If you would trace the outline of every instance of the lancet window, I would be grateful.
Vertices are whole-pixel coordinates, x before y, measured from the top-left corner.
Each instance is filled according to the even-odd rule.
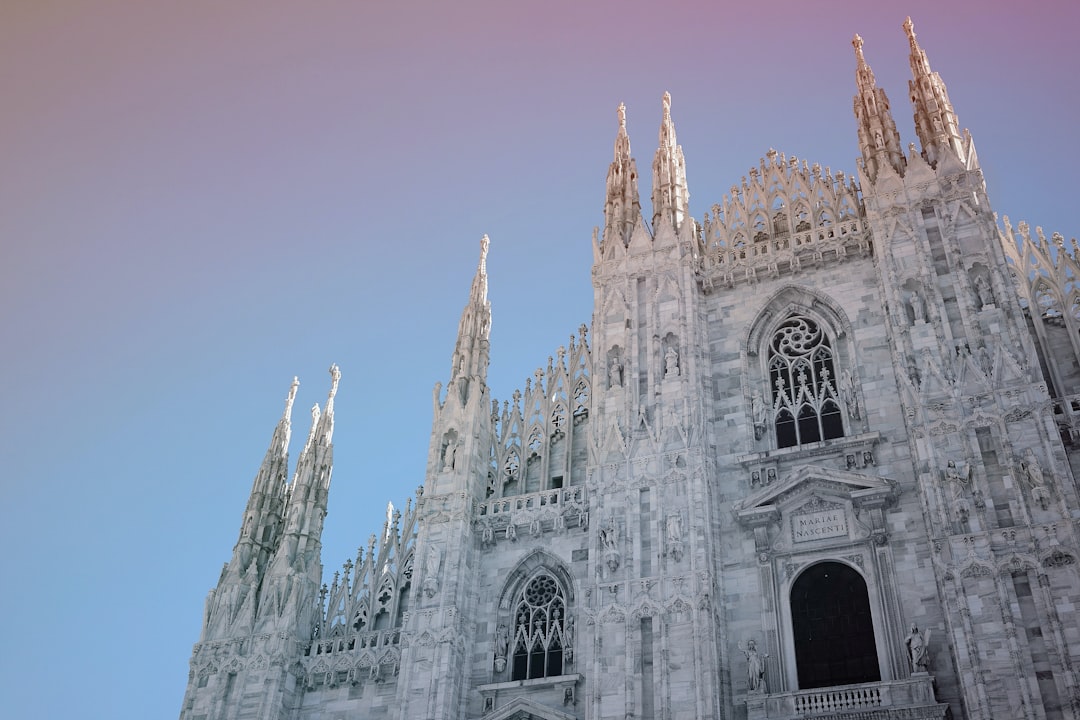
[[[794,315],[779,326],[770,339],[768,368],[771,389],[773,421],[778,448],[791,447],[844,436],[842,416],[838,399],[836,371],[833,351],[828,336],[814,321],[804,316]]]
[[[567,645],[566,630],[566,594],[554,575],[542,571],[524,585],[515,600],[512,660],[511,676],[513,680],[531,679],[563,675],[564,649]]]

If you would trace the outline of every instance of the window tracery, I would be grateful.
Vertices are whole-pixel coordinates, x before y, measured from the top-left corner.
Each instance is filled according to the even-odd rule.
[[[813,320],[801,315],[794,315],[779,326],[770,339],[768,368],[772,399],[773,422],[776,434],[777,447],[786,448],[844,436],[842,416],[838,400],[833,352],[828,336]]]
[[[566,594],[554,576],[546,572],[540,572],[522,587],[515,600],[511,680],[519,680],[558,676],[563,674],[564,649],[566,645]]]

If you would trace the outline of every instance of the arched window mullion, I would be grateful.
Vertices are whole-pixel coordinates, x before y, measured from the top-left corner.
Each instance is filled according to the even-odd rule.
[[[769,374],[770,390],[773,403],[773,422],[778,448],[790,447],[843,436],[843,422],[837,403],[835,358],[827,335],[813,320],[802,316],[794,315],[781,323],[769,341]]]
[[[564,625],[566,618],[565,592],[559,582],[549,573],[539,573],[527,582],[516,596],[514,619],[515,627],[515,646],[511,680],[533,679],[563,674]]]

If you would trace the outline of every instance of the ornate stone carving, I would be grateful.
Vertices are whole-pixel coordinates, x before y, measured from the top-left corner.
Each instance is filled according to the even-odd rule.
[[[761,391],[755,391],[751,399],[751,411],[755,435],[755,439],[760,440],[764,435],[766,430],[767,416],[767,410]]]
[[[611,574],[617,571],[621,562],[621,555],[619,549],[619,530],[615,518],[612,516],[599,532],[603,555],[603,561]]]
[[[442,551],[437,547],[433,545],[428,547],[425,559],[425,579],[423,585],[423,590],[427,597],[431,598],[438,592],[439,586],[438,578],[439,572],[442,562]]]
[[[506,667],[506,661],[509,644],[509,632],[508,627],[504,624],[500,624],[496,629],[495,644],[494,667],[496,672],[503,672]]]
[[[905,639],[905,645],[907,648],[909,659],[913,673],[924,672],[928,671],[929,664],[928,645],[931,632],[928,628],[925,634],[921,632],[915,623],[911,623],[909,632]]]
[[[666,552],[676,563],[680,562],[682,558],[684,550],[684,546],[682,538],[682,523],[680,514],[670,514],[666,520]]]
[[[665,379],[671,379],[680,376],[679,356],[678,352],[674,347],[669,345],[665,352]]]
[[[765,678],[765,659],[771,656],[767,653],[763,655],[758,651],[755,640],[751,639],[744,645],[740,644],[739,648],[746,658],[747,664],[747,686],[750,694],[762,694],[767,693]]]

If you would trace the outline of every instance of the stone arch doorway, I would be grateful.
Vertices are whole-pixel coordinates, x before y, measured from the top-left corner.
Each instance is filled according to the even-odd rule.
[[[866,583],[858,572],[845,564],[834,562],[821,562],[807,568],[791,586],[790,605],[799,689],[805,689],[881,681],[871,609]]]

